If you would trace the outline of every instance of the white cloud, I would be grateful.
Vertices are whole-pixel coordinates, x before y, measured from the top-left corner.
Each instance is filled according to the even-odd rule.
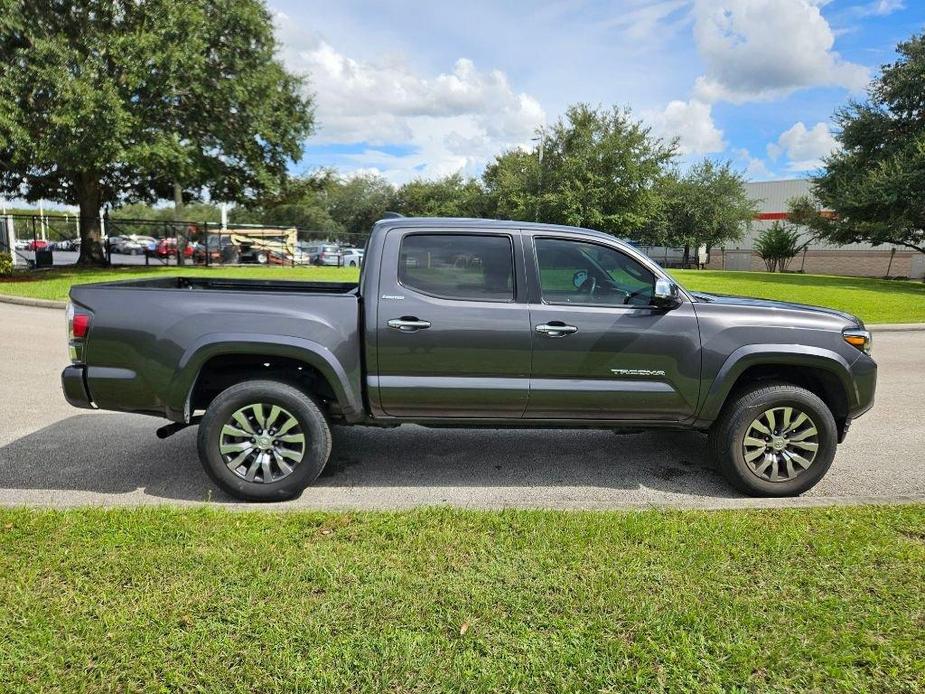
[[[876,0],[859,8],[858,14],[861,16],[885,16],[901,10],[905,9],[905,3],[901,0]]]
[[[705,154],[719,152],[725,149],[723,133],[713,122],[711,112],[711,105],[695,100],[684,101],[676,100],[670,102],[662,112],[645,114],[656,132],[666,138],[678,137],[680,154]]]
[[[416,176],[441,176],[460,171],[475,173],[493,156],[503,149],[527,143],[545,119],[545,113],[537,100],[528,94],[515,91],[501,70],[482,71],[469,59],[459,58],[451,71],[432,75],[422,75],[401,59],[389,58],[376,61],[361,61],[345,55],[317,35],[303,31],[285,14],[277,13],[275,17],[284,60],[290,68],[309,75],[311,90],[315,94],[318,131],[313,142],[389,144],[411,145],[417,153],[406,156],[387,155],[373,151],[355,156],[359,167],[374,165],[397,182]]]
[[[772,179],[774,175],[768,168],[764,161],[757,157],[753,157],[747,148],[742,148],[736,151],[736,157],[744,164],[745,168],[744,173],[747,180],[751,181]]]
[[[706,65],[706,73],[696,79],[695,96],[707,102],[724,100],[736,103],[777,98],[798,89],[815,86],[840,86],[853,90],[861,90],[869,80],[866,67],[843,60],[833,49],[834,33],[819,9],[824,2],[816,0],[697,0],[695,7],[694,37],[698,50]]]
[[[770,158],[776,161],[783,153],[788,161],[788,169],[795,172],[819,168],[822,164],[822,159],[833,151],[838,145],[827,124],[822,122],[817,123],[814,127],[808,130],[801,120],[781,134],[776,142],[767,144],[767,151]]]
[[[680,26],[686,24],[687,18],[682,16],[673,20],[673,16],[686,8],[689,0],[660,0],[650,1],[644,0],[636,4],[625,4],[605,20],[596,25],[602,29],[614,29],[620,32],[623,40],[652,42],[658,36],[664,36],[666,32],[671,33]]]

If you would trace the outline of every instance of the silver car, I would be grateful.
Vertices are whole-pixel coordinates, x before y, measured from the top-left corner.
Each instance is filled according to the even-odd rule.
[[[343,265],[347,267],[361,267],[363,263],[364,253],[364,249],[351,248],[341,249],[343,257]]]

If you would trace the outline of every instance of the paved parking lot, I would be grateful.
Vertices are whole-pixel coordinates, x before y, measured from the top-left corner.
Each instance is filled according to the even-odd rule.
[[[558,431],[434,430],[406,425],[397,429],[337,428],[332,459],[321,479],[298,500],[281,505],[288,508],[401,508],[424,504],[451,504],[470,507],[614,508],[652,504],[692,507],[771,505],[781,502],[747,500],[731,490],[707,463],[703,436],[691,433],[662,431],[621,437],[606,431]],[[188,429],[163,442],[153,433],[164,421],[149,417],[77,410],[64,403],[57,376],[67,362],[62,311],[0,304],[0,504],[52,505],[229,502],[202,473],[195,450],[195,429]],[[874,350],[881,371],[875,410],[855,423],[828,476],[798,504],[826,501],[925,496],[925,332],[877,333]]]
[[[113,253],[111,256],[111,261],[113,265],[148,265],[155,266],[176,265],[176,257],[162,258],[164,259],[153,257],[147,258],[143,255],[136,255]],[[53,264],[56,266],[67,266],[76,264],[79,256],[79,252],[73,251],[59,251],[55,250],[52,255]],[[17,251],[18,255],[27,260],[34,260],[35,253],[31,251]]]

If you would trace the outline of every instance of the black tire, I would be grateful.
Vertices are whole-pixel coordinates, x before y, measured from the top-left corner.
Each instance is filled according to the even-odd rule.
[[[739,393],[725,405],[723,411],[710,432],[711,446],[719,470],[733,487],[749,495],[760,497],[786,497],[800,495],[815,486],[830,468],[836,452],[838,435],[835,420],[827,405],[817,396],[808,390],[784,382],[766,382]],[[770,481],[750,468],[745,459],[744,440],[752,422],[765,411],[779,407],[794,407],[808,415],[818,432],[815,438],[818,448],[809,466],[791,479],[782,481]]]
[[[210,404],[199,426],[198,449],[200,460],[209,477],[224,491],[237,498],[248,501],[281,501],[295,498],[320,475],[328,460],[331,449],[331,431],[325,415],[310,396],[291,385],[272,380],[257,380],[236,384],[221,392]],[[245,480],[228,467],[219,449],[223,428],[235,412],[241,408],[254,403],[277,405],[293,415],[306,438],[305,449],[302,458],[292,466],[292,472],[281,479],[268,483]]]

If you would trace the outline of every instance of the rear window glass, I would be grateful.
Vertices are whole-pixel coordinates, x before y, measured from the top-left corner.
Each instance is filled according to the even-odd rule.
[[[444,298],[469,300],[511,301],[514,297],[512,241],[509,236],[450,234],[415,234],[405,236],[401,244],[398,276],[402,285],[420,292]]]

